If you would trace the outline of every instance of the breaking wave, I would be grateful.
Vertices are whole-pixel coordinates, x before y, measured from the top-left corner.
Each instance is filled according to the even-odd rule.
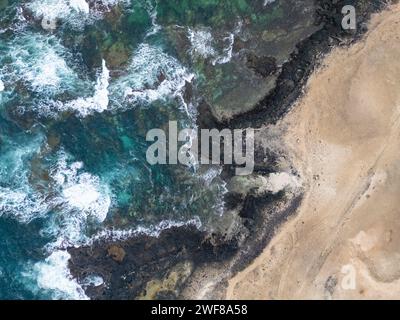
[[[66,251],[62,250],[58,250],[51,253],[44,261],[36,263],[32,266],[27,267],[22,273],[26,286],[34,292],[42,291],[54,299],[89,300],[81,286],[72,276],[69,270],[68,263],[71,255]]]
[[[98,177],[82,170],[84,166],[82,162],[70,162],[68,155],[64,152],[60,152],[58,162],[50,174],[55,183],[54,188],[58,195],[53,201],[59,208],[57,213],[52,216],[49,224],[45,231],[46,234],[51,235],[57,239],[55,242],[49,243],[46,247],[49,252],[57,248],[65,248],[69,246],[76,246],[86,239],[87,236],[86,229],[89,222],[93,222],[100,225],[106,218],[112,202],[112,196],[108,186],[102,183]]]
[[[73,111],[82,117],[84,117],[94,113],[95,112],[100,112],[106,111],[109,103],[109,94],[108,90],[109,82],[109,71],[104,60],[102,62],[102,71],[97,80],[94,90],[94,95],[89,97],[83,98],[78,98],[74,100],[66,102],[57,101],[55,102],[50,102],[49,104],[40,106],[42,114],[45,109],[47,114],[54,114],[54,112]]]
[[[26,164],[27,161],[39,152],[42,141],[41,136],[22,146],[17,144],[10,144],[2,145],[0,155],[0,186],[0,216],[14,217],[25,224],[36,218],[44,216],[48,209],[45,197],[33,190],[29,183],[29,168]],[[8,137],[0,137],[1,140],[10,138]]]
[[[56,28],[59,21],[68,25],[76,29],[81,29],[86,25],[94,22],[99,19],[101,19],[104,13],[109,11],[118,4],[126,5],[130,2],[126,0],[87,0],[89,1],[81,0],[35,0],[25,5],[25,8],[31,11],[33,15],[36,19],[42,19],[49,24],[50,29]]]
[[[164,100],[168,98],[176,98],[180,99],[182,107],[189,113],[188,107],[183,101],[182,92],[186,84],[191,82],[195,75],[189,72],[174,58],[163,52],[161,48],[144,43],[134,52],[132,60],[127,69],[127,74],[118,79],[110,85],[110,91],[112,95],[112,100],[115,105],[122,109],[140,104],[145,106],[157,100]]]
[[[71,56],[55,36],[46,36],[39,34],[26,33],[14,39],[6,44],[6,46],[0,46],[0,72],[2,81],[7,91],[18,90],[18,85],[22,84],[34,93],[49,97],[68,91],[76,90],[78,86],[82,83],[74,70],[67,64],[66,60],[72,60]]]
[[[163,220],[159,224],[146,227],[140,226],[134,229],[123,230],[113,229],[104,229],[99,232],[90,238],[86,241],[85,245],[90,245],[97,241],[104,240],[122,241],[140,235],[146,235],[154,237],[158,237],[162,231],[175,227],[190,226],[194,226],[198,229],[201,229],[202,225],[199,217],[194,217],[194,218],[184,222],[182,221]]]
[[[232,59],[233,55],[233,49],[235,41],[235,37],[240,33],[243,24],[239,22],[233,31],[233,32],[226,34],[221,37],[215,38],[211,29],[209,28],[200,27],[195,29],[188,28],[187,36],[191,44],[190,53],[193,58],[199,57],[205,59],[210,59],[212,65],[223,64],[229,63]]]

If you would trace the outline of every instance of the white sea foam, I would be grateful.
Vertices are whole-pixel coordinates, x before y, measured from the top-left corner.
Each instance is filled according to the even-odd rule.
[[[103,211],[101,204],[97,203],[101,196],[95,187],[90,183],[91,177],[90,175],[85,174],[81,176],[81,181],[77,184],[69,187],[63,190],[63,195],[69,204],[74,207],[81,210],[93,210],[96,212],[100,211],[101,215],[98,220],[104,221],[107,212]],[[96,210],[98,206],[100,210]]]
[[[129,4],[131,0],[98,0],[100,1],[96,1],[102,5],[100,6],[104,6],[108,8],[112,7],[118,4]]]
[[[0,92],[4,91],[5,90],[5,86],[2,80],[0,80]]]
[[[0,34],[4,33],[8,30],[16,33],[21,31],[25,29],[27,25],[27,21],[25,17],[24,16],[22,8],[15,3],[13,4],[9,3],[9,8],[14,7],[15,9],[14,13],[16,14],[12,17],[12,22],[6,25],[4,29],[0,29]]]
[[[188,37],[191,43],[191,48],[190,52],[192,56],[200,55],[202,58],[214,57],[217,53],[213,45],[214,39],[210,31],[210,30],[204,28],[200,29],[194,29],[188,28]]]
[[[90,221],[100,225],[106,218],[111,204],[112,197],[108,186],[100,181],[98,177],[83,171],[83,163],[79,162],[68,163],[68,157],[64,152],[60,152],[57,165],[51,172],[50,177],[54,182],[49,184],[49,189],[46,193],[52,196],[47,196],[34,190],[30,186],[26,169],[27,165],[24,159],[35,151],[34,146],[28,146],[4,152],[0,157],[0,163],[10,163],[10,165],[0,167],[0,184],[11,185],[7,187],[0,186],[0,215],[6,215],[14,218],[23,223],[28,223],[34,219],[45,216],[51,211],[50,220],[44,232],[55,237],[56,241],[49,244],[47,248],[50,252],[56,248],[63,248],[77,245],[86,238],[85,232],[87,225]]]
[[[26,160],[39,152],[42,139],[40,137],[28,142],[24,146],[16,145],[8,145],[7,138],[1,137],[6,140],[2,147],[2,151],[0,155],[0,216],[5,215],[14,218],[23,223],[27,223],[36,218],[44,216],[48,210],[48,205],[43,196],[37,193],[30,187],[27,168]]]
[[[75,28],[81,29],[84,25],[92,23],[97,20],[102,18],[103,13],[111,10],[116,5],[120,3],[123,4],[128,4],[130,0],[108,0],[96,1],[74,0],[35,0],[25,6],[31,11],[36,19],[43,19],[51,21],[55,21],[60,20]]]
[[[47,228],[47,232],[54,235],[57,239],[55,242],[48,245],[47,248],[50,252],[56,248],[64,248],[68,246],[76,246],[86,239],[85,229],[90,219],[97,223],[101,223],[106,219],[111,203],[111,196],[108,186],[100,182],[98,177],[83,171],[83,162],[75,162],[68,164],[68,156],[62,152],[59,155],[59,160],[55,169],[50,173],[55,183],[59,194],[54,201],[59,205],[59,213]]]
[[[75,10],[72,5],[69,4],[69,1],[63,0],[35,0],[25,6],[32,11],[35,18],[42,18],[50,20],[55,20],[55,19],[68,17]]]
[[[242,21],[239,21],[233,32],[229,33],[229,35],[225,37],[224,37],[223,41],[228,45],[223,49],[223,53],[217,57],[212,61],[213,65],[218,64],[223,64],[227,63],[231,61],[233,56],[233,49],[235,41],[235,37],[239,34],[242,28]]]
[[[157,22],[157,7],[152,5],[151,1],[147,0],[146,3],[147,10],[150,16],[152,24],[151,30],[147,32],[146,37],[152,36],[153,35],[160,31],[162,28]]]
[[[68,262],[70,258],[70,254],[67,251],[59,250],[53,252],[50,256],[46,258],[44,262],[39,262],[34,265],[32,272],[27,272],[23,275],[27,277],[33,277],[37,282],[37,286],[41,289],[47,291],[52,294],[52,299],[62,299],[85,300],[89,299],[82,288],[72,276],[68,267]]]
[[[33,194],[29,194],[27,188],[22,187],[19,189],[12,189],[8,188],[0,187],[0,216],[5,215],[15,218],[21,222],[27,223],[34,219],[44,215],[47,213],[48,207],[43,197],[38,196]]]
[[[162,231],[175,227],[190,226],[194,226],[198,229],[201,229],[202,225],[200,218],[196,216],[194,218],[184,222],[183,221],[163,220],[159,224],[146,227],[140,226],[134,229],[125,230],[111,229],[104,229],[93,236],[87,240],[85,244],[88,245],[92,244],[97,241],[103,240],[118,241],[116,240],[122,241],[140,235],[148,235],[154,237],[158,237]]]
[[[9,51],[0,57],[0,62],[4,59],[11,59],[12,63],[9,63],[9,68],[2,70],[2,77],[9,83],[17,83],[22,80],[28,88],[47,97],[67,90],[80,82],[76,74],[66,63],[65,58],[68,54],[67,50],[61,45],[58,39],[53,36],[47,36],[27,33],[17,38],[12,42],[9,43]]]
[[[2,146],[2,151],[0,155],[0,185],[7,185],[8,187],[0,186],[0,215],[6,215],[15,219],[22,223],[28,223],[36,218],[45,216],[52,209],[63,204],[53,197],[46,197],[34,190],[30,185],[28,177],[29,159],[40,151],[43,139],[39,137],[28,142],[24,136],[25,146],[10,144],[7,139]],[[69,257],[68,253],[64,251],[57,251],[52,253],[47,259],[32,266],[28,264],[26,271],[22,274],[29,280],[27,285],[34,291],[43,290],[51,292],[55,299],[86,299],[84,292],[70,274],[67,265]],[[67,226],[62,224],[58,226],[59,229]],[[61,176],[59,176],[57,181],[61,181]],[[33,287],[29,284],[33,282]]]
[[[42,53],[44,54],[41,58],[47,58],[34,61],[38,64],[34,67],[28,69],[24,75],[26,80],[29,81],[34,90],[38,91],[42,91],[46,88],[55,89],[59,88],[61,81],[61,75],[71,72],[66,63],[63,59],[52,50],[47,50],[49,51]],[[25,67],[21,64],[22,60],[17,60],[16,62],[18,66]]]
[[[27,267],[24,275],[37,284],[29,288],[34,291],[37,287],[51,294],[53,299],[88,299],[79,283],[72,277],[68,268],[68,261],[71,257],[65,249],[72,246],[78,246],[88,241],[89,235],[85,232],[90,220],[98,224],[105,220],[111,204],[111,197],[107,185],[102,184],[98,177],[83,171],[84,167],[83,162],[72,162],[69,156],[65,152],[59,151],[57,164],[50,173],[51,180],[50,187],[54,196],[46,198],[46,204],[51,207],[43,212],[51,212],[46,227],[42,230],[42,234],[54,237],[55,241],[49,243],[44,247],[50,256],[44,260]],[[23,194],[15,196],[15,202],[20,201],[21,212],[27,213],[33,209],[28,208]],[[91,285],[99,285],[100,279],[96,278],[91,280]],[[1,189],[0,190],[0,199],[2,198]],[[21,222],[25,220],[19,218]],[[18,214],[17,210],[14,215]]]
[[[195,75],[191,73],[174,58],[163,52],[160,48],[146,44],[141,44],[134,54],[130,64],[127,69],[127,75],[110,82],[110,73],[103,59],[102,68],[95,85],[93,95],[64,102],[59,100],[52,100],[51,96],[69,89],[74,85],[78,87],[87,88],[87,83],[76,75],[72,69],[68,67],[61,54],[68,54],[57,42],[51,45],[46,42],[40,44],[38,49],[41,53],[31,57],[24,52],[16,61],[14,65],[17,69],[13,77],[20,75],[35,92],[45,93],[46,98],[29,107],[41,115],[56,117],[62,112],[73,111],[81,117],[85,117],[94,113],[109,110],[125,109],[139,105],[147,106],[156,101],[164,101],[168,99],[176,99],[182,108],[189,115],[193,117],[196,113],[195,107],[184,100],[183,94],[186,83],[191,83]],[[21,105],[20,109],[23,113],[28,107]]]
[[[208,28],[200,28],[194,29],[188,28],[188,38],[191,44],[190,53],[193,57],[201,57],[205,59],[212,58],[211,62],[213,65],[220,64],[225,64],[231,61],[233,54],[233,49],[236,35],[240,32],[242,27],[242,23],[240,21],[233,32],[229,33],[221,39],[215,39],[213,36],[212,30]],[[223,49],[216,49],[221,47],[221,43],[223,45]]]
[[[82,280],[82,286],[85,287],[92,286],[97,287],[103,284],[104,284],[104,280],[101,276],[97,275],[91,275]]]
[[[214,167],[209,168],[206,172],[201,175],[201,179],[205,182],[206,186],[210,186],[213,181],[216,177],[219,177],[222,171],[222,167],[216,166],[212,166]]]
[[[223,49],[223,53],[214,59],[212,62],[213,65],[218,64],[225,64],[231,61],[233,54],[233,47],[235,39],[235,35],[233,32],[226,37],[224,39],[225,43],[226,41],[228,45]]]
[[[69,4],[71,8],[78,12],[82,12],[86,14],[89,14],[89,4],[84,0],[69,0]]]
[[[54,104],[62,111],[69,110],[73,110],[77,112],[80,116],[84,117],[95,112],[101,113],[107,109],[109,102],[108,92],[109,80],[110,74],[105,62],[103,59],[102,64],[102,71],[100,75],[97,80],[95,87],[95,91],[93,97],[83,98],[79,98],[75,100],[65,103],[60,103]]]
[[[125,103],[121,103],[121,99],[125,102],[129,102],[132,105],[140,104],[145,105],[158,100],[164,100],[168,98],[182,98],[182,92],[187,82],[191,82],[195,76],[190,73],[174,58],[163,52],[160,48],[145,43],[140,45],[134,54],[127,71],[128,75],[118,79],[115,83],[111,84],[110,89],[114,98],[114,104],[122,108],[130,107]],[[189,107],[182,104],[185,109]],[[121,97],[121,92],[123,92],[123,96]]]
[[[263,6],[266,6],[275,2],[277,0],[264,0]]]

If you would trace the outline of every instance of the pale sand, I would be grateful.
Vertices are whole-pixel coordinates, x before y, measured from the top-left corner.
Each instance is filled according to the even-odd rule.
[[[400,298],[400,66],[400,5],[395,5],[389,10],[374,16],[370,24],[370,30],[365,39],[349,48],[337,49],[324,60],[324,66],[310,78],[305,95],[294,109],[278,126],[288,128],[284,138],[305,183],[305,199],[293,218],[281,228],[260,256],[248,267],[230,280],[226,297],[246,299],[289,299]],[[346,275],[353,272],[355,283]]]

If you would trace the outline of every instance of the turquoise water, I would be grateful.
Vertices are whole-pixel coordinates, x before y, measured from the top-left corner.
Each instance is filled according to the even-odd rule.
[[[173,224],[194,223],[200,228],[207,228],[207,224],[222,213],[225,184],[219,176],[220,167],[150,166],[145,157],[148,144],[145,139],[147,131],[154,128],[166,128],[168,121],[177,120],[180,128],[196,128],[197,108],[203,94],[219,97],[221,90],[210,91],[215,71],[217,82],[224,82],[223,73],[232,56],[234,35],[240,28],[243,16],[253,19],[271,19],[271,13],[255,16],[256,8],[265,6],[264,0],[252,6],[249,1],[190,1],[112,0],[94,1],[74,0],[40,0],[24,1],[0,0],[0,299],[86,299],[81,285],[72,279],[67,268],[68,255],[64,248],[91,242],[94,238],[131,235],[138,231],[153,232]],[[179,43],[183,33],[184,39],[185,50]],[[215,70],[210,74],[206,62]]]
[[[110,1],[105,5],[94,8],[88,13],[66,1],[41,1],[19,2],[8,1],[7,7],[1,12],[0,73],[1,84],[4,88],[1,93],[0,148],[0,299],[86,298],[80,287],[69,275],[66,266],[68,255],[63,249],[89,242],[93,238],[113,229],[115,234],[145,229],[150,232],[158,226],[195,221],[198,225],[219,206],[224,189],[223,184],[218,178],[218,168],[210,168],[214,179],[197,172],[197,168],[166,166],[151,167],[144,158],[148,144],[144,138],[148,130],[164,126],[170,120],[178,120],[180,127],[194,127],[196,119],[195,96],[184,99],[185,87],[194,80],[194,72],[179,62],[161,29],[156,25],[154,8],[150,2],[137,3]],[[117,9],[122,16],[114,29],[104,15]],[[41,22],[43,14],[58,25],[54,30],[43,29]],[[107,57],[115,58],[119,53],[123,62],[107,63]],[[79,5],[86,2],[74,1]]]

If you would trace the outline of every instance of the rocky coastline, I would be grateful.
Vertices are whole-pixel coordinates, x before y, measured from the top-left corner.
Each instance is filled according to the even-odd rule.
[[[302,200],[301,186],[294,191],[260,192],[260,186],[253,181],[286,170],[301,181],[300,177],[285,151],[279,148],[279,134],[275,135],[268,127],[284,117],[296,101],[303,93],[304,86],[309,76],[319,63],[322,56],[336,46],[346,46],[360,39],[366,31],[366,24],[371,14],[383,9],[384,5],[381,1],[354,0],[348,1],[316,0],[313,25],[316,31],[305,38],[301,37],[287,61],[278,66],[275,57],[246,54],[246,63],[250,69],[254,70],[262,77],[275,76],[274,85],[258,103],[242,112],[236,112],[229,117],[222,117],[207,101],[201,102],[198,123],[201,128],[244,128],[251,127],[259,130],[256,136],[255,173],[246,181],[235,179],[232,167],[225,166],[222,176],[227,183],[229,191],[225,198],[225,208],[228,222],[221,224],[222,228],[204,232],[190,225],[162,230],[158,237],[143,234],[124,240],[100,240],[88,246],[67,249],[71,256],[69,267],[73,276],[81,283],[90,275],[99,275],[104,279],[104,283],[96,286],[89,284],[83,286],[90,299],[162,299],[223,298],[228,279],[233,275],[247,266],[265,247],[276,231],[296,210]],[[348,4],[355,5],[357,13],[357,29],[353,31],[344,31],[341,26],[342,15],[341,10],[343,6]],[[239,192],[237,186],[249,185],[245,191]]]

